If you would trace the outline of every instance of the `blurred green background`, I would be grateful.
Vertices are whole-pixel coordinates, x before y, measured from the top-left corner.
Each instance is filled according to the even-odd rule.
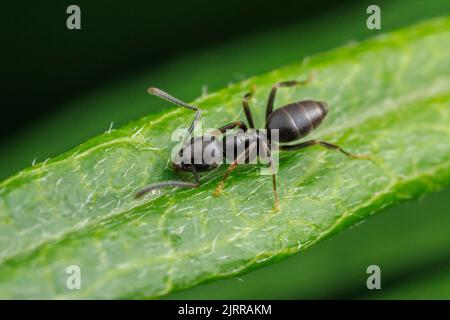
[[[158,110],[143,104],[146,87],[153,85],[166,89],[185,100],[190,100],[200,95],[203,90],[213,91],[233,82],[291,63],[297,62],[310,55],[398,28],[432,17],[450,14],[450,2],[446,0],[423,1],[336,1],[330,0],[269,2],[215,1],[177,1],[158,2],[130,1],[125,2],[87,1],[48,3],[10,4],[6,6],[8,30],[5,41],[8,45],[3,52],[2,74],[4,78],[0,148],[0,179],[6,178],[35,161],[43,161],[73,147],[87,139],[108,129],[112,123],[116,127]],[[415,202],[407,203],[388,210],[360,225],[278,264],[258,270],[238,278],[219,281],[171,295],[172,298],[450,298],[450,217],[448,213],[450,193],[449,189]],[[65,28],[66,8],[70,4],[80,5],[82,14],[82,30],[70,31]],[[382,291],[369,291],[366,287],[366,267],[372,264],[380,265],[382,272]],[[381,6],[382,27],[380,31],[366,29],[366,8],[370,3]],[[127,105],[118,104],[119,99],[128,101]]]

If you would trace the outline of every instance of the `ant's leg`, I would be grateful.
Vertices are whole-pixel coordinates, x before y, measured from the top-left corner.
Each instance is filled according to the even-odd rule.
[[[237,127],[238,127],[244,131],[244,132],[247,131],[247,126],[241,121],[237,121],[223,126],[217,129],[222,133],[225,133],[227,129],[228,130],[233,129]]]
[[[246,160],[249,155],[249,147],[247,147],[244,151],[243,153],[242,153],[238,156],[236,158],[231,164],[228,168],[224,176],[218,185],[213,193],[213,195],[217,196],[220,195],[221,191],[223,190],[224,184],[227,179],[232,172],[237,166],[244,157],[244,155]]]
[[[271,91],[269,95],[266,111],[266,119],[268,118],[273,111],[274,102],[277,91],[278,88],[291,87],[291,86],[300,85],[305,85],[311,81],[313,76],[312,72],[306,80],[300,81],[292,80],[294,81],[287,81],[275,83],[272,87]]]
[[[200,185],[200,180],[197,170],[196,170],[194,165],[191,165],[191,170],[197,185]]]
[[[271,157],[271,164],[270,162],[272,173],[272,179],[274,198],[274,207],[276,211],[279,211],[279,200],[277,191],[276,180],[276,175],[273,168],[273,161]]]
[[[264,147],[265,148],[268,155],[269,155],[271,171],[272,173],[272,183],[274,198],[274,207],[276,211],[279,211],[279,200],[277,191],[276,180],[276,175],[274,167],[272,155],[268,146],[267,143],[263,143]]]
[[[195,166],[191,166],[191,170],[193,175],[196,182],[195,183],[183,181],[169,181],[154,183],[147,186],[135,194],[135,198],[139,198],[151,191],[154,190],[169,187],[195,188],[198,187],[200,184],[199,176],[197,172],[194,167]]]
[[[325,148],[333,150],[338,151],[349,157],[357,159],[367,159],[367,160],[371,159],[370,155],[360,154],[353,154],[346,151],[340,147],[336,145],[324,141],[318,140],[311,140],[309,141],[303,142],[298,144],[290,145],[282,145],[279,147],[281,151],[282,150],[289,151],[303,149],[311,146],[318,145],[319,145]]]
[[[253,93],[251,92],[245,95],[242,102],[244,111],[250,128],[254,129],[255,127],[252,114],[249,105],[249,100],[251,97]]]
[[[201,118],[202,110],[195,106],[190,105],[176,98],[161,90],[160,89],[152,87],[148,89],[148,93],[159,97],[163,99],[179,106],[185,107],[185,108],[196,111],[196,115],[188,130],[188,137],[185,139],[187,140],[192,133],[196,125],[200,119]]]
[[[223,190],[224,184],[226,180],[231,173],[237,166],[237,160],[235,160],[228,168],[223,178],[218,185],[213,193],[214,196],[219,196],[222,190]]]

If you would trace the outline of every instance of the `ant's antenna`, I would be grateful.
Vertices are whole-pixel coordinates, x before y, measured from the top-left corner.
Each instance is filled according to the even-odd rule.
[[[136,199],[141,197],[151,191],[167,187],[193,188],[199,187],[200,183],[199,176],[194,166],[191,166],[191,170],[193,175],[196,182],[195,183],[183,181],[176,181],[174,180],[154,183],[147,186],[135,194]]]
[[[188,138],[191,134],[192,134],[193,130],[200,119],[201,118],[202,110],[195,106],[190,105],[180,100],[161,90],[157,88],[151,87],[147,89],[148,93],[159,97],[163,99],[176,105],[184,107],[188,109],[196,111],[196,115],[191,125],[188,130],[189,134]]]
[[[139,198],[143,196],[149,192],[153,190],[155,190],[167,187],[173,187],[190,188],[194,188],[200,186],[198,185],[200,184],[196,183],[181,181],[167,181],[163,182],[159,182],[151,184],[141,190],[135,194],[135,198]]]
[[[173,103],[177,105],[185,107],[192,110],[197,110],[199,109],[195,106],[190,105],[174,97],[158,88],[151,87],[149,88],[148,89],[148,93],[159,97],[165,100]]]

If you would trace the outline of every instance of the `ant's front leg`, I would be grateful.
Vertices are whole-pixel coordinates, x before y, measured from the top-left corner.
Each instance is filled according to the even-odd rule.
[[[311,141],[306,141],[298,144],[290,145],[283,145],[279,146],[280,150],[289,151],[297,150],[306,148],[311,146],[318,145],[328,149],[338,151],[349,157],[356,159],[363,159],[370,160],[371,156],[370,155],[362,154],[354,154],[346,151],[340,147],[336,145],[329,143],[325,141],[317,140],[309,140]]]
[[[227,170],[224,176],[218,185],[213,193],[214,196],[218,196],[220,195],[222,190],[223,190],[224,184],[227,179],[232,172],[243,159],[245,159],[244,164],[249,155],[249,147],[247,147],[244,151],[236,157],[236,158],[227,169]]]

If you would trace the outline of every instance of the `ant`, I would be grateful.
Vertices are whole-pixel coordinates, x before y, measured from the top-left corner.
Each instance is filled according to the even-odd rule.
[[[135,197],[140,197],[153,190],[168,187],[196,188],[200,186],[200,180],[198,172],[211,170],[219,166],[222,162],[204,162],[203,155],[206,150],[213,153],[221,153],[229,148],[243,151],[232,156],[232,162],[221,181],[215,190],[213,195],[219,195],[223,189],[226,179],[242,160],[248,161],[250,145],[255,142],[263,146],[268,156],[272,171],[272,179],[275,207],[278,211],[279,203],[277,192],[275,173],[273,169],[273,160],[271,154],[271,144],[270,133],[273,129],[278,130],[279,136],[278,142],[284,143],[293,142],[307,135],[321,124],[329,110],[327,105],[324,101],[304,100],[288,104],[279,108],[274,111],[274,102],[278,88],[292,87],[298,85],[305,85],[310,81],[311,75],[307,80],[299,81],[294,80],[279,82],[273,85],[269,95],[266,110],[266,121],[265,128],[268,133],[267,137],[262,137],[259,131],[255,129],[253,118],[249,105],[249,100],[252,96],[252,92],[246,94],[242,100],[242,104],[249,128],[254,130],[248,130],[247,125],[241,121],[236,121],[218,128],[218,132],[223,135],[228,130],[240,128],[244,133],[235,133],[230,139],[226,138],[221,141],[217,136],[205,135],[189,139],[202,114],[202,110],[195,106],[186,103],[157,88],[149,88],[147,92],[181,107],[196,111],[196,115],[188,130],[188,134],[185,139],[184,145],[178,153],[178,161],[172,163],[175,170],[188,171],[193,174],[195,182],[179,181],[167,181],[154,183],[149,185],[137,193]],[[294,144],[282,144],[278,146],[280,150],[289,151],[303,149],[311,146],[318,145],[328,149],[338,151],[349,157],[359,159],[371,159],[368,155],[350,153],[338,146],[322,140],[310,140]],[[184,160],[180,160],[186,153],[188,158]]]

